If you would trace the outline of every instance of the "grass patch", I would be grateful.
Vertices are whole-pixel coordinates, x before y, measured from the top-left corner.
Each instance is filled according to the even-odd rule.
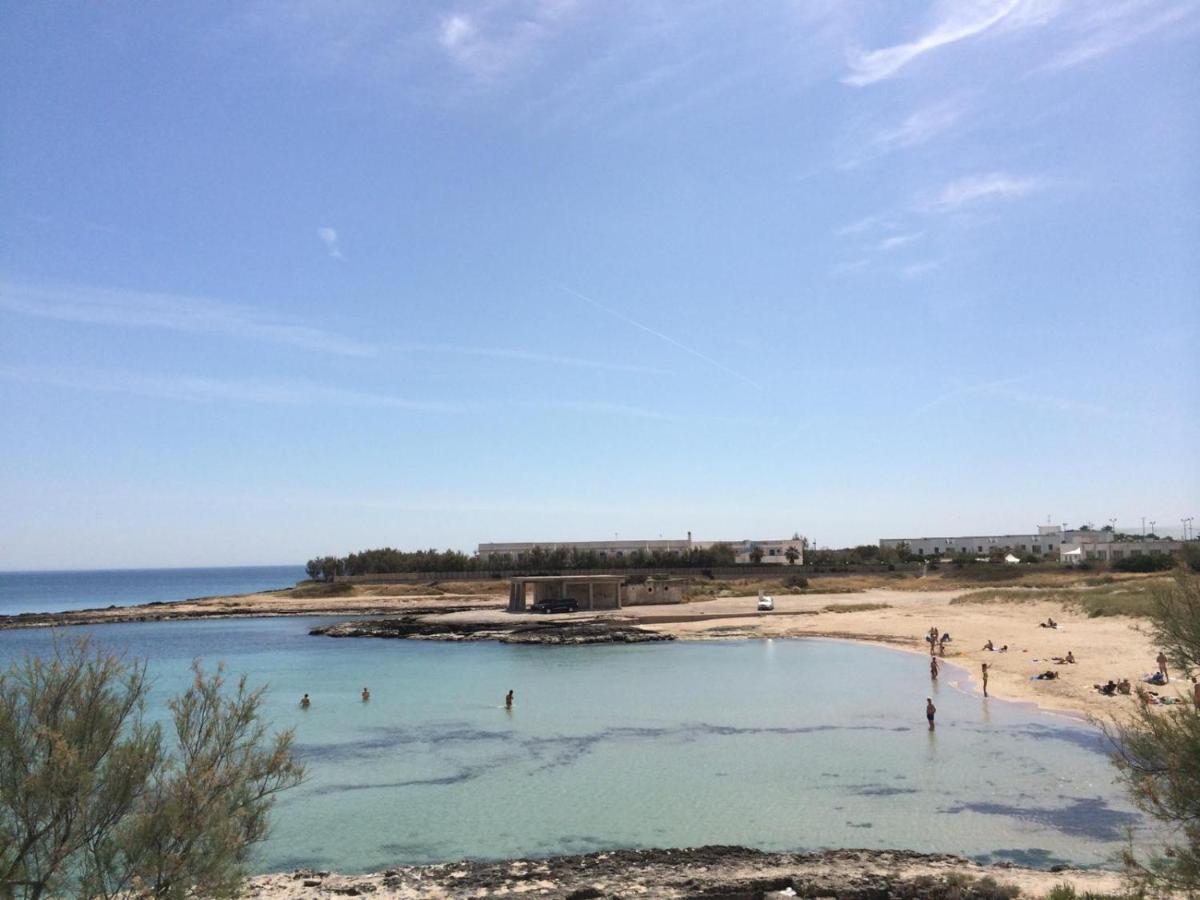
[[[1002,603],[1016,604],[1040,602],[1056,603],[1065,608],[1081,610],[1090,618],[1119,615],[1138,617],[1148,616],[1151,610],[1154,590],[1166,583],[1165,579],[1144,579],[1103,581],[1088,586],[1042,589],[1016,588],[973,591],[950,601],[951,605]]]
[[[832,604],[824,606],[820,612],[833,613],[848,613],[870,611],[891,608],[891,605],[886,603],[853,603],[849,604]]]

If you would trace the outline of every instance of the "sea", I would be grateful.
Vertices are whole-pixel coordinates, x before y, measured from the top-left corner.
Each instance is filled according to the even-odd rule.
[[[247,593],[292,586],[306,577],[303,565],[275,566],[49,571],[0,572],[0,615],[52,612],[162,601],[169,601]]]
[[[404,864],[576,853],[607,849],[735,844],[774,850],[811,850],[836,847],[907,848],[1038,866],[1113,864],[1129,837],[1140,842],[1149,828],[1125,798],[1100,733],[1083,722],[971,693],[967,673],[950,665],[932,687],[923,656],[871,646],[817,639],[708,641],[569,647],[337,638],[310,635],[312,627],[335,619],[300,617],[132,623],[61,629],[0,629],[0,668],[29,654],[52,654],[56,642],[88,633],[98,645],[148,662],[154,681],[148,710],[162,717],[167,699],[185,689],[194,658],[268,687],[263,712],[272,729],[292,729],[308,779],[282,796],[274,810],[272,834],[252,858],[259,873],[306,866],[358,873]],[[96,588],[87,595],[124,603],[149,589],[114,576],[111,589]],[[289,570],[282,569],[221,582],[266,586]],[[924,721],[927,696],[938,706],[935,731]],[[218,593],[216,582],[183,593]],[[510,688],[516,696],[511,711],[502,702]]]

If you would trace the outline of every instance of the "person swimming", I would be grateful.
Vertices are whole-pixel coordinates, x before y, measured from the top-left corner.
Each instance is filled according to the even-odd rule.
[[[368,688],[364,686],[361,693],[361,698],[363,702],[368,702],[370,699],[370,693]]]
[[[306,709],[310,707],[311,702],[308,694],[306,692],[302,698],[300,702],[300,706],[302,709]]]

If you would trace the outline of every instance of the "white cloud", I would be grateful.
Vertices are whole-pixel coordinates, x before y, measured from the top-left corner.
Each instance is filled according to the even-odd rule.
[[[1149,3],[1144,0],[1134,0],[1122,3],[1111,0],[1097,14],[1076,19],[1072,23],[1084,35],[1072,45],[1059,53],[1038,70],[1043,71],[1061,71],[1090,61],[1182,22],[1192,15],[1194,25],[1197,5],[1191,2],[1164,5],[1157,1]]]
[[[915,232],[911,233],[896,235],[885,238],[877,244],[877,249],[885,251],[890,251],[911,243],[922,238],[925,232]]]
[[[970,204],[985,200],[1017,197],[1025,195],[1044,187],[1044,181],[1038,178],[1017,176],[1001,172],[993,172],[962,177],[950,182],[930,201],[923,206],[926,212],[950,212]]]
[[[906,265],[900,269],[900,274],[903,278],[912,279],[936,270],[941,267],[941,262],[937,260],[929,260]]]
[[[859,147],[848,154],[846,159],[837,166],[841,169],[850,169],[893,152],[923,145],[949,130],[959,121],[966,111],[966,104],[961,99],[950,99],[935,103],[912,112],[899,123],[893,126],[884,128],[865,138],[858,138]]]
[[[331,227],[325,226],[317,229],[317,235],[319,239],[325,247],[330,257],[344,262],[345,258],[340,248],[339,237],[337,231]]]
[[[301,406],[326,409],[332,407],[382,408],[441,413],[466,412],[466,407],[460,404],[431,401],[414,401],[394,396],[349,390],[310,382],[283,382],[252,379],[241,380],[182,375],[157,374],[151,375],[109,370],[0,366],[0,377],[82,390],[123,393],[155,398],[194,402],[230,402],[271,405]]]
[[[527,64],[535,57],[544,42],[557,33],[577,5],[576,0],[496,0],[471,13],[459,11],[441,17],[437,30],[437,43],[455,65],[480,81],[489,81],[502,74]]]
[[[135,328],[152,328],[183,332],[216,334],[243,339],[259,340],[341,355],[373,355],[377,349],[374,345],[267,312],[203,298],[171,294],[107,289],[68,285],[35,286],[0,282],[0,310],[29,316],[73,322]]]
[[[1035,0],[944,0],[938,6],[940,18],[927,32],[913,41],[871,51],[853,53],[849,61],[852,72],[842,79],[845,84],[864,86],[893,76],[908,63],[933,50],[980,34],[997,25],[1018,11],[1022,5],[1036,6]]]

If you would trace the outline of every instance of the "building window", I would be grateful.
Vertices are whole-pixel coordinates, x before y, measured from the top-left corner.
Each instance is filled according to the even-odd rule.
[[[922,548],[918,548],[917,551],[917,555],[920,556],[924,556],[924,551]]]
[[[938,547],[935,546],[933,550],[933,553],[936,554],[940,552]]]
[[[982,553],[984,549],[982,545],[978,545],[980,546],[977,546],[977,552],[978,552]]]
[[[1040,545],[1033,545],[1031,550],[1035,553],[1040,553],[1041,549]]]

